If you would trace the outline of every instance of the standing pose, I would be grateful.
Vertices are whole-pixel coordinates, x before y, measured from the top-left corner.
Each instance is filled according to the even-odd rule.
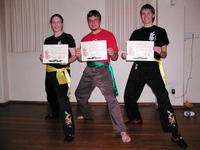
[[[88,100],[92,92],[96,86],[100,89],[101,93],[104,95],[105,99],[107,102],[114,130],[116,134],[120,134],[124,143],[127,143],[131,141],[130,137],[126,134],[126,129],[124,124],[122,118],[120,107],[116,98],[117,93],[118,94],[116,89],[113,85],[114,78],[111,73],[112,72],[112,68],[110,64],[110,59],[114,61],[118,59],[118,49],[115,38],[114,37],[112,33],[105,30],[100,27],[101,21],[101,16],[99,12],[95,10],[92,10],[88,13],[87,18],[88,23],[90,30],[91,28],[91,32],[82,39],[82,42],[87,41],[107,40],[107,52],[108,58],[107,60],[97,61],[91,61],[87,62],[87,65],[83,73],[82,77],[76,90],[75,94],[77,101],[79,104],[81,112],[81,116],[78,117],[78,119],[92,119],[93,117],[91,113],[89,103],[88,105]],[[80,59],[81,61],[81,52],[80,47],[77,51],[76,55],[79,61]]]
[[[51,37],[46,38],[44,44],[68,44],[69,48],[69,63],[67,64],[47,64],[46,67],[46,77],[45,86],[47,97],[47,99],[50,105],[51,111],[45,118],[45,120],[49,120],[57,118],[60,116],[63,124],[64,134],[65,135],[64,142],[67,143],[74,139],[74,123],[72,113],[72,111],[69,99],[70,97],[70,63],[74,62],[76,60],[75,51],[75,42],[72,36],[69,34],[63,32],[63,20],[62,16],[58,14],[54,14],[51,18],[50,21],[51,27],[53,31],[54,35],[50,36]],[[40,58],[42,62],[43,57],[42,53],[40,57]],[[60,80],[60,76],[63,79],[64,76],[64,80]]]
[[[167,55],[167,46],[169,43],[166,31],[163,28],[153,25],[153,23],[155,16],[155,12],[154,8],[150,5],[146,3],[141,9],[140,13],[142,21],[144,25],[143,27],[134,31],[131,36],[129,40],[142,41],[154,41],[154,55],[155,61],[135,61],[132,67],[126,86],[124,95],[125,107],[129,121],[126,122],[127,125],[142,124],[142,119],[139,111],[137,102],[141,94],[145,84],[148,84],[151,88],[157,99],[158,103],[158,108],[160,116],[160,119],[164,132],[171,132],[172,136],[171,140],[176,143],[181,147],[187,147],[186,143],[183,139],[178,131],[178,126],[175,115],[174,110],[170,102],[167,89],[166,90],[164,79],[163,81],[162,75],[159,68],[160,63],[160,58],[165,58]],[[122,53],[122,58],[126,60],[126,53]]]

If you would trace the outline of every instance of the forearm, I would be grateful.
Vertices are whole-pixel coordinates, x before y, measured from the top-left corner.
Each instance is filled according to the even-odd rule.
[[[160,54],[161,58],[166,58],[167,56],[167,46],[165,45],[161,47],[161,51]]]
[[[72,56],[71,56],[68,63],[74,63],[72,62],[76,61],[76,59],[77,59],[75,55],[74,55]]]
[[[155,52],[159,54],[161,58],[166,58],[167,54],[167,45],[165,45],[161,47],[157,46],[156,46],[153,48]]]
[[[74,63],[72,62],[76,61],[77,57],[76,58],[75,48],[69,48],[69,49],[71,56],[69,59],[69,62],[67,63]]]

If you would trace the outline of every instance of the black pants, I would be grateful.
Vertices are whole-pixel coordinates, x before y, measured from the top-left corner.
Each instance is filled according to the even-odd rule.
[[[178,127],[174,110],[170,102],[167,89],[166,88],[160,73],[159,66],[157,62],[135,62],[132,67],[126,86],[124,95],[125,107],[126,112],[129,120],[141,119],[141,117],[138,106],[137,102],[141,94],[146,83],[149,85],[155,95],[157,99],[160,118],[161,124],[164,132],[173,132],[173,130],[178,130]]]
[[[68,95],[67,97],[68,89],[68,85],[66,84],[59,85],[56,76],[56,72],[47,72],[46,75],[46,79],[45,83],[47,96],[47,99],[50,105],[51,110],[53,115],[57,116],[59,115],[61,119],[63,125],[64,133],[65,136],[72,135],[74,135],[75,131],[74,127],[74,123],[71,106],[70,103]]]

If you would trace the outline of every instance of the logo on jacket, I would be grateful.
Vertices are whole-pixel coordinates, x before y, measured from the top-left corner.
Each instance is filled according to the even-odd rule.
[[[62,44],[61,40],[57,42],[58,45]]]
[[[149,37],[149,41],[156,41],[156,35],[154,30],[153,32],[151,32]]]

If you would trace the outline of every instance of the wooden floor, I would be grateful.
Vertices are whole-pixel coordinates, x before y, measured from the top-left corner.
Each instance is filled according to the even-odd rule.
[[[44,104],[24,104],[12,103],[5,105],[0,105],[0,150],[177,150],[181,149],[176,144],[171,142],[170,139],[171,135],[168,133],[163,133],[160,125],[158,112],[154,106],[140,106],[140,110],[144,121],[143,125],[131,126],[127,127],[128,132],[132,139],[132,142],[128,144],[123,144],[120,138],[113,135],[112,125],[109,116],[108,111],[106,106],[92,106],[92,110],[94,111],[95,119],[94,121],[75,120],[76,132],[76,137],[74,141],[68,144],[64,144],[63,140],[64,138],[60,121],[45,121],[44,118],[48,106]],[[182,108],[175,109],[180,130],[184,138],[189,145],[188,150],[200,150],[200,118],[199,113],[200,107],[196,106],[192,109],[197,113],[196,117],[191,118],[182,116],[184,109]],[[77,115],[77,105],[72,105],[75,119]],[[126,119],[123,106],[121,106],[122,113],[124,117],[124,121]]]

